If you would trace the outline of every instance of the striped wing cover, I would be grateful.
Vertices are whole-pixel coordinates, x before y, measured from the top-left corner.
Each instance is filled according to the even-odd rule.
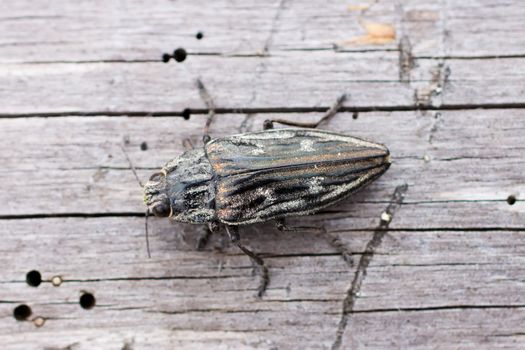
[[[309,129],[278,129],[238,135],[211,141],[206,146],[206,151],[217,181],[215,202],[218,219],[227,224],[247,224],[295,215],[306,215],[317,211],[341,199],[374,180],[386,171],[390,165],[389,152],[385,146],[356,138],[331,132]]]

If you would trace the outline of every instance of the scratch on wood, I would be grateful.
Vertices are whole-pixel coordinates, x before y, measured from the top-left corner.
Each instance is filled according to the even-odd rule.
[[[279,23],[282,11],[284,9],[286,2],[286,0],[281,0],[278,7],[275,15],[273,19],[269,35],[264,45],[262,54],[265,55],[268,53],[269,49],[272,44],[274,35],[277,32],[278,24]]]
[[[366,275],[366,271],[372,259],[377,248],[378,248],[387,232],[391,220],[386,221],[382,220],[374,232],[372,238],[367,244],[365,250],[360,259],[351,286],[343,303],[342,317],[341,317],[336,334],[336,338],[332,346],[332,350],[336,350],[340,349],[342,342],[342,338],[351,314],[352,314],[354,305],[362,284]],[[407,183],[396,187],[390,202],[385,211],[385,212],[391,219],[394,214],[402,203],[408,187]]]
[[[73,343],[64,347],[44,347],[44,350],[73,350],[77,348],[79,347],[76,347],[80,345],[80,343],[76,342],[74,343]]]
[[[123,350],[133,350],[134,339],[130,340],[132,341],[125,341],[122,348],[120,349]]]
[[[518,337],[525,336],[525,332],[518,332],[514,333],[510,333],[494,334],[487,336],[490,337]]]
[[[253,120],[254,114],[253,114],[247,113],[249,114],[246,114],[244,119],[241,123],[239,127],[239,133],[245,133],[251,131],[253,126]]]
[[[411,313],[421,313],[426,312],[433,313],[437,311],[449,310],[498,310],[519,309],[523,309],[525,305],[514,305],[510,304],[502,305],[470,305],[462,304],[460,305],[444,305],[424,307],[406,307],[386,308],[370,309],[356,310],[352,312],[355,314],[360,314],[383,313],[398,313],[402,312]]]
[[[431,71],[431,79],[429,84],[425,87],[416,89],[414,93],[414,100],[416,107],[427,107],[431,105],[439,107],[444,104],[442,99],[439,103],[432,103],[432,99],[433,97],[441,95],[448,81],[451,71],[449,67],[445,65],[443,60]]]
[[[410,76],[411,70],[414,65],[414,61],[412,53],[412,47],[408,36],[404,35],[401,39],[399,45],[399,77],[401,82],[406,83],[410,83]]]
[[[434,116],[434,120],[431,127],[428,139],[428,141],[431,145],[432,143],[434,138],[434,134],[438,131],[440,127],[444,122],[442,118],[442,114],[438,112]]]

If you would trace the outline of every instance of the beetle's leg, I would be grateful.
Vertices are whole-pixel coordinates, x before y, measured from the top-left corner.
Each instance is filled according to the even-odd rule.
[[[273,119],[265,120],[263,126],[263,130],[272,129],[273,127],[273,123],[277,123],[289,126],[293,126],[309,128],[317,128],[320,124],[334,116],[343,105],[346,98],[346,94],[342,94],[337,100],[331,108],[327,111],[323,117],[316,122],[309,123],[307,122],[299,122],[281,119]]]
[[[206,246],[208,242],[211,235],[212,235],[212,231],[207,227],[203,227],[203,230],[199,236],[197,241],[196,248],[198,250],[203,250]]]
[[[278,230],[285,232],[303,232],[307,231],[309,232],[313,232],[317,234],[321,234],[336,251],[341,254],[342,257],[351,268],[353,265],[353,261],[352,254],[348,247],[337,237],[326,231],[325,227],[292,227],[286,226],[284,219],[276,220],[276,225]]]
[[[182,144],[185,150],[190,150],[194,149],[194,146],[192,142],[189,138],[185,138],[184,140],[183,138]]]
[[[218,222],[213,221],[213,222],[208,223],[208,224],[204,229],[204,230],[199,237],[197,241],[196,250],[201,250],[205,248],[212,234],[217,232],[220,230],[220,226]]]
[[[209,133],[209,129],[215,115],[215,105],[211,96],[200,79],[197,79],[196,82],[199,92],[201,98],[204,102],[208,110],[208,117],[205,126],[203,130],[203,140],[204,144],[208,143],[211,139]]]
[[[240,239],[239,230],[237,226],[226,226],[226,230],[232,242],[240,248],[242,252],[249,256],[258,266],[260,270],[260,283],[258,289],[258,297],[262,297],[266,289],[269,282],[269,277],[268,268],[266,267],[262,258],[244,246],[240,243]]]

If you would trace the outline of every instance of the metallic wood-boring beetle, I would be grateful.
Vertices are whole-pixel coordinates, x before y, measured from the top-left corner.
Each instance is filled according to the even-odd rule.
[[[211,140],[205,135],[205,147],[189,150],[166,164],[159,173],[153,174],[144,187],[144,200],[150,212],[159,217],[169,217],[175,221],[194,224],[208,224],[211,232],[217,231],[221,226],[225,227],[232,241],[261,267],[261,282],[259,288],[259,297],[263,294],[268,282],[268,271],[260,257],[240,243],[238,226],[272,220],[276,220],[280,230],[297,230],[285,226],[282,220],[286,217],[312,214],[346,197],[380,177],[390,166],[390,152],[384,145],[337,133],[313,129],[322,121],[334,115],[344,99],[344,95],[327,114],[316,124],[302,124],[281,120],[265,121],[265,131],[249,133]],[[273,129],[273,122],[296,126],[309,126],[310,128]],[[337,238],[331,241],[341,253],[345,254],[345,248]]]

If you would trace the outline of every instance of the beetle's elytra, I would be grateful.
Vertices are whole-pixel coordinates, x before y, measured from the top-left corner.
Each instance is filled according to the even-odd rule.
[[[168,216],[176,221],[197,224],[216,222],[228,225],[240,225],[260,222],[292,216],[311,214],[344,198],[381,176],[390,166],[389,150],[383,145],[332,132],[310,129],[273,129],[266,131],[237,135],[210,141],[204,147],[188,151],[165,165],[159,173],[153,175],[144,187],[146,204],[154,215],[164,217]]]
[[[144,199],[149,211],[159,217],[169,217],[176,221],[195,224],[208,224],[211,233],[224,226],[232,241],[260,267],[261,279],[257,295],[262,296],[269,281],[268,270],[259,256],[241,244],[238,229],[240,225],[276,220],[279,230],[294,231],[305,228],[287,228],[283,221],[285,217],[312,214],[346,197],[380,177],[391,165],[389,150],[384,145],[337,133],[308,128],[273,129],[259,132],[249,133],[211,140],[206,132],[211,120],[210,118],[205,129],[205,147],[190,150],[166,164],[159,173],[154,174],[144,187]],[[347,262],[351,264],[351,254],[337,237],[331,237],[329,241],[335,249],[339,251]],[[333,116],[344,100],[344,94],[319,122],[311,124],[315,127],[321,122]],[[281,120],[275,120],[282,124],[302,126],[309,125]],[[273,127],[272,121],[267,121],[266,127]],[[313,228],[325,232],[324,228]]]

